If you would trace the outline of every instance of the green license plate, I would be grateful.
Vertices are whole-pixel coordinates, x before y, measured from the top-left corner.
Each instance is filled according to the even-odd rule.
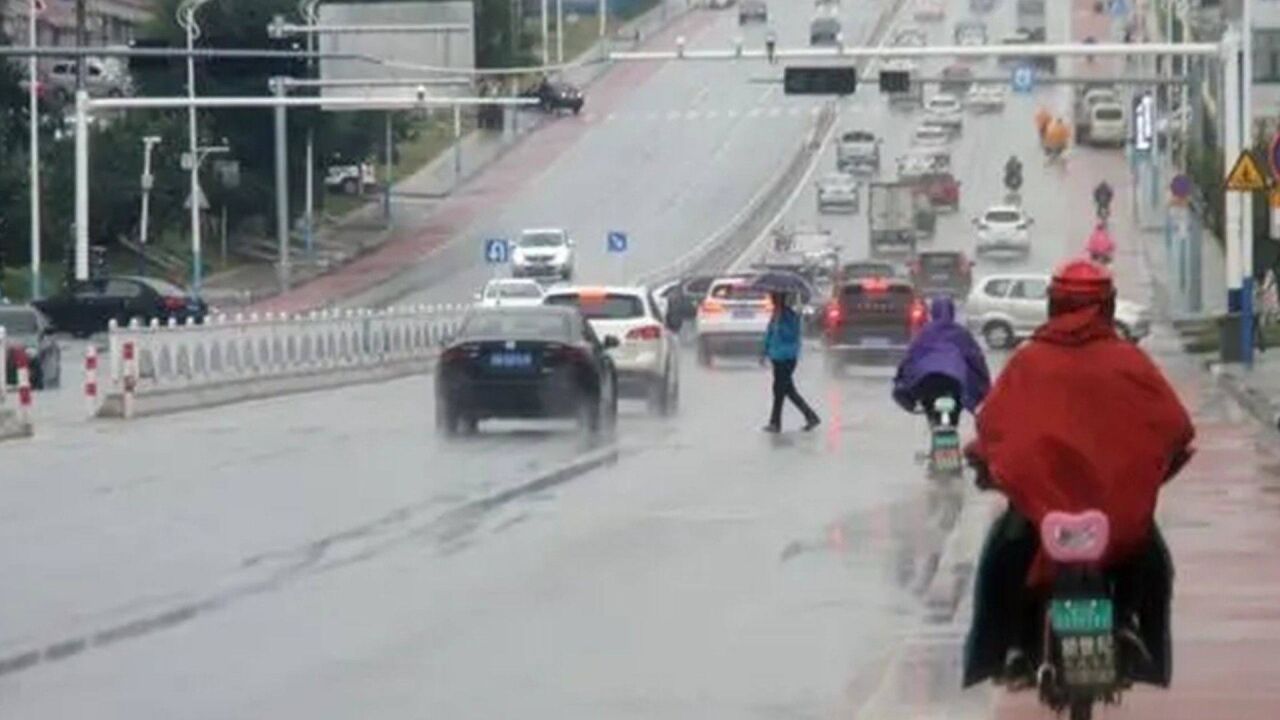
[[[1113,604],[1109,598],[1081,598],[1077,599],[1054,599],[1050,607],[1051,626],[1055,633],[1062,635],[1072,635],[1108,633],[1113,629]]]

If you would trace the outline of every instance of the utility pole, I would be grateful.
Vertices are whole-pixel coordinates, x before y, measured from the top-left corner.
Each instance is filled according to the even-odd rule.
[[[147,136],[143,138],[144,160],[140,184],[141,188],[140,231],[139,237],[140,247],[140,274],[145,275],[147,266],[146,249],[149,226],[149,196],[154,184],[154,177],[151,171],[151,158],[154,147],[161,142],[161,138],[157,136]]]
[[[314,128],[312,122],[308,122],[306,130],[305,147],[304,223],[304,236],[305,250],[308,260],[314,261],[315,204],[314,199]],[[319,0],[302,0],[299,5],[299,10],[305,23],[309,26],[317,25]],[[307,53],[315,53],[315,33],[307,33]],[[315,76],[315,58],[308,58],[308,77]]]
[[[75,43],[78,48],[86,45],[85,39],[86,25],[86,6],[87,0],[75,0],[75,14],[76,30]],[[77,92],[84,88],[85,74],[85,55],[76,55],[76,79],[75,88]]]
[[[199,185],[199,155],[196,108],[193,101],[188,108],[188,134],[190,161],[189,177],[192,271],[192,293],[198,296],[201,290],[202,280],[202,249],[200,200],[202,196]],[[194,58],[191,52],[200,31],[195,19],[195,14],[207,0],[184,0],[177,11],[179,25],[186,30],[187,62],[187,99],[194,101],[196,94],[195,87]]]
[[[556,0],[556,16],[557,54],[557,65],[563,65],[564,61],[564,21],[563,0]]]
[[[41,202],[39,148],[38,63],[36,55],[29,57],[29,158],[30,232],[30,294],[32,300],[41,298]],[[33,48],[37,46],[38,39],[37,18],[41,3],[37,0],[31,0],[29,7],[29,43]]]
[[[1240,301],[1241,299],[1242,327],[1241,334],[1242,360],[1246,368],[1251,368],[1253,363],[1253,344],[1254,236],[1253,208],[1256,193],[1242,193],[1243,219],[1241,257],[1242,265]],[[1251,0],[1243,0],[1242,5],[1242,36],[1240,58],[1240,115],[1242,147],[1253,148],[1254,130],[1251,99],[1253,78],[1252,69],[1253,64],[1252,51],[1253,43],[1252,4]]]
[[[541,34],[542,40],[541,44],[542,52],[542,66],[550,65],[550,46],[549,33],[548,10],[548,0],[541,0]]]
[[[278,243],[279,265],[278,269],[280,285],[282,292],[290,287],[291,271],[289,240],[289,204],[287,158],[287,122],[286,107],[282,103],[274,107],[276,198],[276,231]],[[278,78],[273,78],[271,85],[277,99],[283,99],[286,91],[284,83]]]

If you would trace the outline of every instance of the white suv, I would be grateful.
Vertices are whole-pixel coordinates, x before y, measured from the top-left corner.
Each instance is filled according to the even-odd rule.
[[[976,284],[966,304],[967,322],[971,330],[982,335],[988,347],[995,349],[1010,348],[1020,340],[1030,337],[1048,318],[1047,292],[1051,279],[1047,274],[1000,274],[986,277]],[[1132,302],[1117,298],[1115,313],[1115,325],[1118,335],[1136,343],[1150,332],[1150,318],[1147,308]]]
[[[619,397],[636,397],[646,399],[652,413],[666,415],[676,411],[679,395],[679,364],[677,339],[665,324],[651,293],[644,287],[560,287],[549,291],[543,299],[545,305],[577,307],[601,340],[612,335],[620,343],[609,352],[616,368]]]
[[[513,277],[557,278],[567,280],[572,279],[574,264],[574,242],[564,229],[525,229],[515,243],[511,259]]]
[[[705,298],[698,307],[696,319],[696,332],[699,364],[709,367],[716,355],[732,355],[758,357],[762,351],[764,337],[772,312],[767,292],[752,286],[752,276],[735,276],[718,279],[712,283]]]

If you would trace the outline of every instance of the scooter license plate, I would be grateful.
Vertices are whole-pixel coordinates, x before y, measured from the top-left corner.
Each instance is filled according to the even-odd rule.
[[[1050,620],[1053,631],[1060,635],[1090,635],[1102,633],[1109,633],[1113,630],[1114,614],[1112,601],[1108,598],[1053,599],[1050,606]]]

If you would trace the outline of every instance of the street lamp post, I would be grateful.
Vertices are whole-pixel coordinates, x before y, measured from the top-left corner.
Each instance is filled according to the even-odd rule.
[[[557,62],[558,65],[563,65],[564,61],[564,19],[563,0],[556,0],[556,10]]]
[[[202,282],[202,248],[200,218],[200,202],[197,121],[196,107],[192,104],[188,109],[188,129],[189,151],[191,156],[190,171],[190,208],[192,271],[192,292],[199,296]],[[187,95],[192,101],[196,96],[195,87],[194,58],[190,53],[199,34],[199,28],[195,20],[195,14],[208,0],[184,0],[178,10],[178,23],[186,30],[187,58]]]
[[[304,235],[305,249],[308,260],[314,260],[314,141],[314,126],[309,122],[306,129],[305,148],[304,216]],[[300,14],[307,25],[314,26],[318,21],[318,5],[321,0],[301,0],[298,7]],[[315,53],[315,33],[307,33],[307,53]],[[315,60],[308,57],[309,75],[314,74]]]
[[[37,56],[33,55],[29,59],[29,142],[30,164],[29,168],[30,200],[30,273],[30,292],[32,300],[40,298],[41,249],[39,145],[38,68]],[[31,0],[29,8],[29,43],[33,48],[38,42],[37,17],[42,7],[40,0]]]

